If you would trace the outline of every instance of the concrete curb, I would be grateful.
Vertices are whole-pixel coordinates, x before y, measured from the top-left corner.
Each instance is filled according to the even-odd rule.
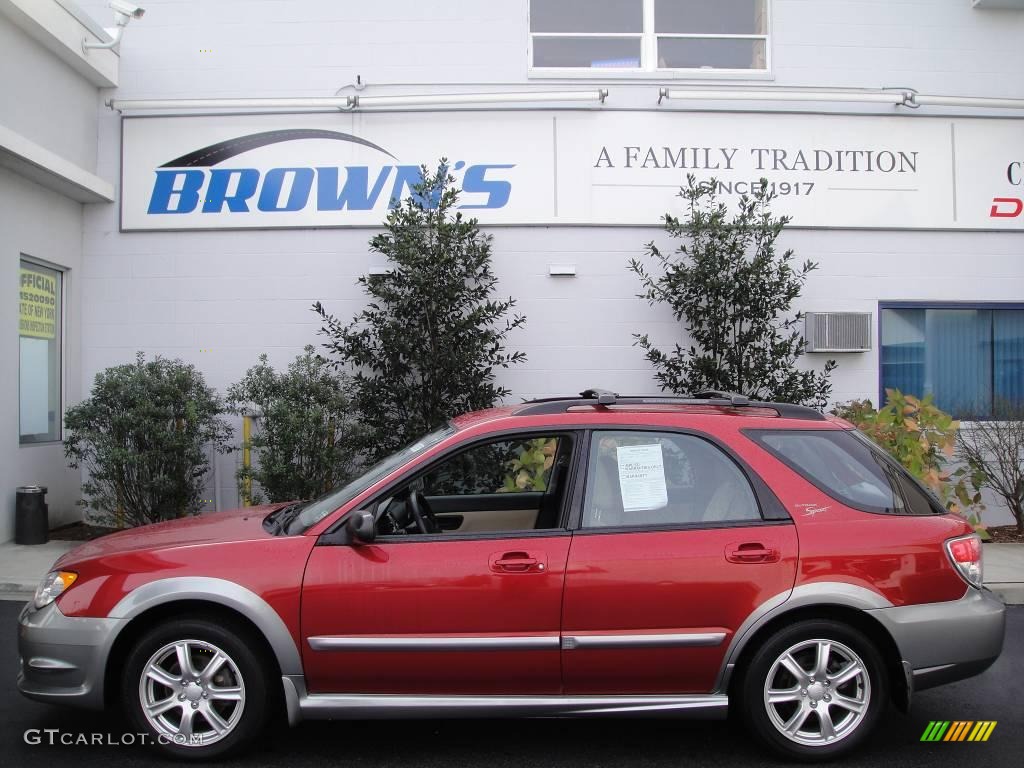
[[[1024,583],[1017,582],[1011,583],[987,583],[984,585],[1008,605],[1024,605]]]

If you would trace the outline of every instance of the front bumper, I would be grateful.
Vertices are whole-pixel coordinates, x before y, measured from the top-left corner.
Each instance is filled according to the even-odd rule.
[[[994,663],[1002,651],[1005,628],[1005,605],[988,590],[969,587],[964,597],[955,601],[885,608],[867,611],[887,629],[899,648],[905,668],[910,668],[913,690],[921,690],[977,675]]]
[[[63,615],[54,602],[37,611],[30,602],[20,613],[18,634],[19,664],[17,687],[23,695],[36,700],[99,709],[104,705],[104,678],[107,660],[113,641],[125,620],[117,619],[68,617]]]

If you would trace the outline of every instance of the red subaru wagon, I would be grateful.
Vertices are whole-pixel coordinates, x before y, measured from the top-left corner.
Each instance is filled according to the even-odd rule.
[[[544,400],[464,415],[374,466],[350,484],[314,501],[203,515],[126,531],[84,544],[61,558],[20,616],[18,688],[33,699],[95,707],[120,705],[135,730],[177,757],[213,757],[251,743],[277,711],[292,724],[304,719],[653,715],[722,717],[731,709],[758,739],[786,757],[833,758],[863,743],[890,704],[906,711],[914,691],[979,674],[1000,655],[1004,633],[1004,605],[982,586],[981,547],[968,522],[946,510],[902,468],[845,422],[796,405],[759,402],[717,391],[688,398],[626,397],[591,389],[579,397]]]

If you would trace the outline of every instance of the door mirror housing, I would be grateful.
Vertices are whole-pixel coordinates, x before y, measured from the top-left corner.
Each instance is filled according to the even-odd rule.
[[[370,511],[361,510],[357,511],[350,515],[346,522],[346,529],[349,535],[350,541],[354,543],[370,543],[376,539],[376,527],[373,515]]]

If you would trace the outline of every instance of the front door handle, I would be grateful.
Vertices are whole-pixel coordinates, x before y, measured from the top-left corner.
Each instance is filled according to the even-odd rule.
[[[778,550],[758,542],[743,542],[745,543],[730,544],[725,547],[725,557],[728,562],[749,564],[756,563],[768,563],[779,562],[780,554]]]
[[[490,566],[492,571],[503,573],[513,573],[544,572],[546,568],[543,556],[525,551],[511,551],[490,556]]]

